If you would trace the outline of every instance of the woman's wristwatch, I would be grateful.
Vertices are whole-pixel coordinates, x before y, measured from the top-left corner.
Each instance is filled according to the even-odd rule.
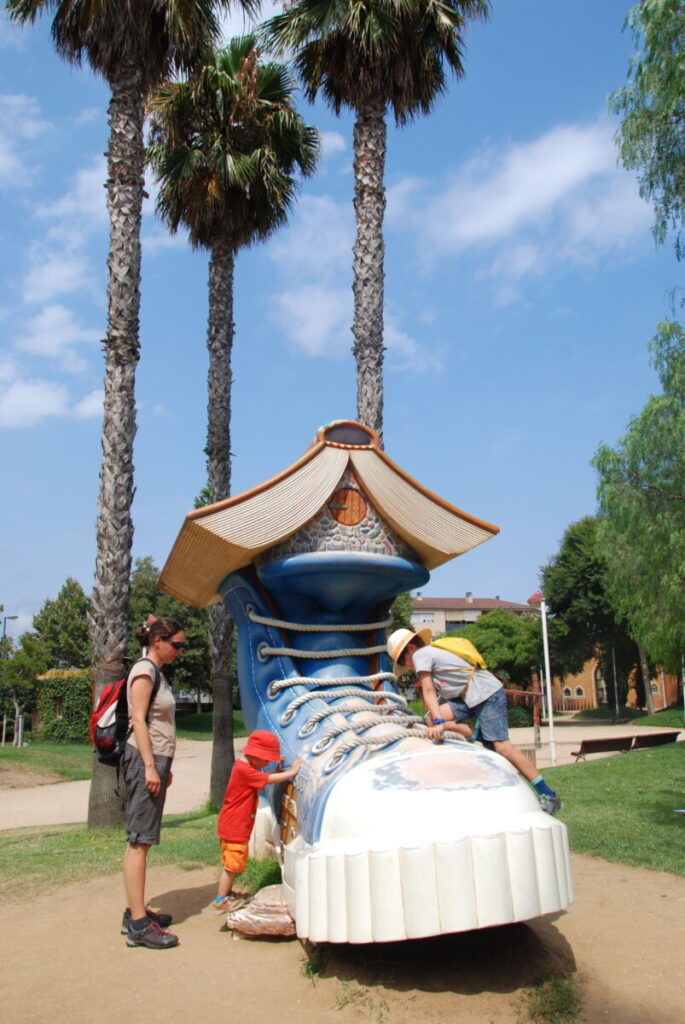
[[[445,724],[446,720],[442,718],[435,718],[431,721],[434,726],[436,725]]]

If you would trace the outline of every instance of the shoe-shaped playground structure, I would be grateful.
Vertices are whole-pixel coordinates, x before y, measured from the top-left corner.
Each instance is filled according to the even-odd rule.
[[[469,515],[424,489],[384,455],[374,431],[352,421],[338,421],[320,429],[315,442],[298,461],[273,479],[245,493],[189,513],[161,575],[161,588],[191,605],[204,606],[223,599],[238,625],[238,678],[247,728],[268,729],[278,735],[285,764],[301,757],[303,764],[292,785],[269,788],[269,806],[258,813],[257,842],[267,833],[281,859],[285,895],[299,936],[314,941],[361,943],[410,939],[522,921],[563,910],[574,899],[566,825],[541,810],[535,792],[503,757],[449,733],[440,745],[428,739],[423,718],[414,715],[399,692],[385,651],[390,609],[395,596],[426,584],[430,570],[490,538],[498,529]]]

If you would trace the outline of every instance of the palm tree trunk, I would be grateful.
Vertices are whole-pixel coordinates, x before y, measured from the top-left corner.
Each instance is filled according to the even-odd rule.
[[[123,660],[127,639],[130,597],[131,554],[133,531],[131,509],[134,493],[133,443],[136,431],[134,384],[139,352],[139,323],[141,251],[140,238],[143,192],[143,99],[142,76],[135,67],[121,67],[110,81],[108,176],[106,187],[110,227],[108,265],[108,318],[105,356],[104,404],[99,499],[96,529],[96,569],[89,618],[93,653],[93,676],[96,701],[103,687],[125,674]],[[115,793],[116,773],[94,760],[88,812],[88,828],[115,826],[123,818],[122,799]]]
[[[354,129],[354,153],[356,237],[354,248],[354,295],[353,348],[357,369],[357,418],[382,436],[383,406],[383,379],[382,374],[384,354],[383,337],[384,267],[383,219],[385,208],[384,172],[386,145],[385,103],[380,98],[371,101],[358,111]]]
[[[209,269],[209,311],[207,340],[209,355],[208,386],[208,426],[206,452],[210,503],[230,496],[231,459],[230,440],[231,390],[232,383],[231,362],[234,329],[233,306],[234,249],[227,240],[213,245]],[[213,696],[213,742],[210,787],[210,799],[215,806],[220,806],[234,760],[233,737],[231,655],[231,638],[234,625],[224,605],[219,603],[209,609],[209,639]]]

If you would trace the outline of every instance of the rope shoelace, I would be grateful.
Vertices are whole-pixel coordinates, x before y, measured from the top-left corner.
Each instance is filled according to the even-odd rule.
[[[413,736],[430,742],[424,718],[413,714],[404,697],[394,691],[375,689],[385,681],[397,682],[394,673],[378,672],[363,676],[351,675],[331,677],[296,676],[272,681],[267,688],[267,698],[274,701],[283,690],[302,686],[307,689],[289,702],[279,719],[280,726],[289,726],[300,707],[314,700],[324,700],[328,706],[313,711],[298,731],[298,738],[303,739],[310,735],[318,724],[330,716],[341,713],[348,719],[343,723],[332,723],[310,751],[315,755],[321,754],[339,737],[346,736],[323,767],[323,773],[327,774],[334,770],[349,752],[361,746],[378,750],[407,737],[410,728]],[[385,645],[313,651],[289,647],[272,647],[263,642],[257,649],[258,660],[265,662],[271,657],[286,656],[295,659],[331,659],[343,657],[366,657],[386,651]],[[258,615],[250,605],[246,612],[251,622],[297,633],[369,632],[389,626],[392,620],[368,624],[300,624]],[[364,735],[378,725],[387,725],[386,729],[375,735]],[[448,742],[466,742],[462,736],[446,736]],[[343,703],[331,703],[343,698]]]

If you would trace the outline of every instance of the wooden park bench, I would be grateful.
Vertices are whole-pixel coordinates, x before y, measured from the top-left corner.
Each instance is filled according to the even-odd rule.
[[[576,758],[576,764],[580,760],[586,760],[586,755],[592,753],[626,752],[658,746],[675,741],[679,735],[679,730],[660,733],[646,733],[641,735],[608,737],[587,739],[582,740],[579,749],[570,753]]]
[[[600,753],[617,752],[626,753],[632,749],[635,737],[631,736],[614,736],[601,738],[583,739],[579,749],[570,753],[576,758],[576,763],[580,760],[585,760],[587,754],[594,753]]]
[[[670,732],[655,733],[640,735],[639,734],[634,737],[635,744],[633,749],[643,749],[658,746],[676,741],[681,732],[678,731],[668,731]]]

